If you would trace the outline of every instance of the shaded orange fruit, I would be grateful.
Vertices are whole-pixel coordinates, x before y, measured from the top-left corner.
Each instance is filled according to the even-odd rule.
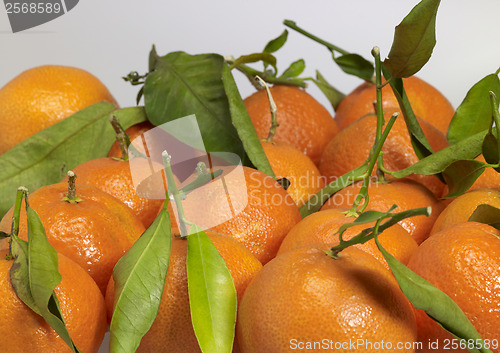
[[[436,88],[419,78],[413,76],[408,78],[403,79],[405,90],[410,102],[415,115],[430,123],[445,134],[455,111],[451,104]],[[367,114],[374,113],[374,109],[373,102],[376,101],[376,88],[375,84],[368,82],[364,82],[342,100],[336,111],[335,119],[341,129],[345,128],[350,124]],[[399,106],[397,100],[392,91],[390,85],[386,85],[382,90],[383,96],[383,110],[399,110]]]
[[[338,131],[338,127],[327,109],[304,90],[297,87],[281,85],[277,85],[270,88],[271,93],[277,107],[277,120],[280,124],[274,137],[274,141],[288,143],[306,154],[315,164],[319,163],[322,151],[326,145]],[[246,98],[244,102],[259,138],[267,138],[271,125],[270,104],[265,90],[260,90]]]
[[[222,167],[223,174],[204,186],[190,193],[183,203],[186,219],[204,228],[210,228],[218,232],[229,235],[244,244],[262,263],[266,263],[275,256],[283,239],[291,228],[300,221],[301,217],[297,206],[290,195],[284,190],[278,182],[264,173],[248,167]]]
[[[323,153],[319,167],[321,174],[325,176],[329,182],[362,165],[368,157],[375,141],[377,120],[376,115],[368,115],[351,124],[336,135],[328,144]],[[394,171],[400,170],[410,166],[419,160],[413,149],[410,137],[403,117],[399,116],[392,128],[382,148],[384,167],[389,170]],[[439,151],[448,145],[445,135],[430,124],[420,119],[419,121],[423,131],[434,151]],[[439,179],[432,175],[412,175],[408,177],[421,183],[431,190],[437,197],[441,197],[444,185]],[[390,115],[388,110],[386,118],[386,123]]]
[[[143,338],[137,352],[161,352],[167,349],[169,353],[184,353],[201,352],[191,322],[187,281],[186,264],[187,241],[174,236],[172,238],[170,261],[164,289],[158,314],[152,326]],[[249,282],[262,268],[261,263],[240,243],[228,236],[208,231],[207,234],[223,258],[233,278],[239,302]],[[114,284],[111,278],[106,297],[106,302],[109,319],[112,312],[114,294]]]
[[[76,181],[78,185],[83,184],[90,185],[110,194],[127,205],[132,211],[137,218],[141,220],[145,227],[149,227],[158,214],[164,204],[164,199],[159,199],[146,197],[145,193],[138,194],[137,189],[139,184],[138,180],[134,180],[130,168],[130,162],[107,157],[95,159],[85,162],[74,168],[73,171],[77,176]],[[147,160],[143,160],[144,167],[140,171],[144,172],[145,176],[148,172]],[[160,189],[164,188],[162,180],[158,180],[156,187]],[[135,159],[133,163],[142,162],[139,159]],[[136,173],[140,167],[135,163]],[[173,210],[170,204],[168,209]],[[175,219],[173,219],[174,225],[175,227]]]
[[[495,188],[500,189],[500,173],[494,169],[488,166],[484,171],[476,180],[473,185],[468,190],[473,190],[485,188]],[[483,155],[481,155],[475,159],[480,161],[485,162]]]
[[[126,135],[128,136],[131,141],[148,131],[155,127],[155,126],[148,121],[146,121],[141,123],[134,125],[129,128],[125,130]],[[122,154],[119,143],[116,140],[111,147],[109,151],[107,156],[109,157],[122,158]]]
[[[66,118],[84,108],[100,101],[107,101],[117,105],[114,99],[106,87],[94,76],[86,71],[72,67],[48,65],[33,68],[25,71],[13,79],[0,89],[0,114],[2,118],[0,128],[0,155],[27,138],[44,129]]]
[[[55,293],[59,301],[61,311],[69,333],[76,346],[84,353],[96,353],[99,349],[107,328],[104,298],[92,278],[78,265],[63,255],[59,254],[59,271],[62,277],[61,281],[55,289]],[[5,252],[0,252],[0,294],[2,301],[0,308],[2,338],[0,342],[0,352],[33,353],[73,352],[67,345],[42,317],[35,313],[19,299],[11,284],[10,277],[10,270],[14,260],[4,260]]]
[[[104,294],[114,266],[121,256],[126,252],[145,230],[143,225],[127,206],[112,196],[92,186],[82,185],[77,185],[76,196],[82,201],[72,204],[62,199],[67,195],[68,187],[66,182],[42,187],[31,194],[29,200],[30,207],[38,213],[44,226],[48,240],[57,251],[74,261],[89,273]],[[0,223],[0,230],[10,232],[13,210],[11,207]],[[19,236],[27,241],[27,227],[25,214],[21,212]]]
[[[380,348],[358,345],[353,346],[349,342],[360,340],[364,342],[379,343],[383,341],[392,345],[387,351],[408,352],[415,352],[412,344],[416,338],[416,324],[412,307],[399,288],[397,282],[389,271],[372,256],[356,248],[350,247],[341,252],[335,260],[324,253],[328,246],[319,248],[313,247],[293,250],[280,255],[264,266],[247,288],[239,307],[237,326],[237,337],[242,352],[247,353],[271,352],[275,353],[288,352],[295,350],[302,352],[340,351],[345,352],[379,352]],[[398,342],[409,343],[409,348],[395,349]]]
[[[480,204],[487,204],[495,207],[500,208],[500,190],[491,188],[485,188],[483,189],[477,189],[466,193],[457,197],[446,206],[434,223],[431,234],[433,234],[448,228],[456,224],[466,222]]]
[[[395,203],[398,207],[393,212],[399,212],[415,208],[428,207],[432,207],[432,212],[429,217],[423,216],[416,216],[404,219],[398,223],[412,235],[413,239],[419,244],[428,237],[431,229],[435,221],[442,210],[443,206],[429,190],[420,184],[412,180],[404,179],[384,183],[378,182],[371,182],[368,188],[369,202],[366,210],[374,210],[384,212],[388,211]],[[322,210],[333,208],[351,208],[362,184],[361,182],[357,182],[341,190],[335,194],[323,205]]]
[[[408,267],[431,283],[452,298],[464,312],[483,338],[491,341],[500,337],[500,294],[498,281],[500,277],[500,231],[488,225],[474,222],[467,222],[452,226],[434,234],[422,243],[410,260]],[[423,313],[419,312],[417,317],[419,325],[419,340],[426,342],[439,340],[440,352],[448,352],[444,348],[445,340],[453,337]],[[500,352],[500,347],[492,347],[492,351],[496,353]],[[436,350],[425,349],[421,352],[436,352]]]
[[[287,178],[291,183],[287,191],[292,197],[296,204],[300,207],[325,186],[325,181],[318,169],[311,159],[297,149],[290,145],[281,143],[268,142],[264,141],[262,144],[264,151],[277,178]]]
[[[328,245],[335,246],[339,244],[339,235],[336,233],[343,224],[355,222],[355,218],[346,216],[346,209],[328,209],[326,210],[314,213],[306,217],[292,228],[283,241],[278,252],[279,255],[288,251],[318,243]],[[380,242],[385,249],[397,259],[403,263],[406,264],[418,246],[409,233],[397,224],[382,232],[378,237]],[[373,256],[378,260],[388,269],[389,268],[383,256],[378,249],[373,239],[369,241],[355,246]],[[367,224],[354,226],[347,229],[343,234],[343,240],[349,240],[366,228],[373,227],[375,222]]]

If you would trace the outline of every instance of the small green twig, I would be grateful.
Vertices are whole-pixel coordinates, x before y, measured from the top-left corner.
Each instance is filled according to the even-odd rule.
[[[270,91],[269,87],[265,81],[259,76],[256,76],[256,80],[258,81],[265,87],[268,99],[270,106],[271,122],[271,126],[267,137],[264,141],[272,143],[273,138],[276,132],[276,130],[279,125],[279,124],[277,120],[277,107]]]
[[[331,51],[335,51],[343,55],[349,54],[350,53],[337,46],[333,44],[323,40],[320,38],[314,35],[299,27],[294,21],[288,20],[284,20],[284,25],[288,27],[321,44],[328,48]]]
[[[391,117],[384,130],[379,140],[374,145],[372,148],[372,152],[369,158],[370,160],[366,171],[363,178],[363,184],[355,200],[351,209],[347,215],[356,216],[366,208],[368,204],[368,188],[371,176],[374,168],[377,162],[379,156],[382,150],[383,145],[391,129],[394,124],[399,113],[394,113]],[[364,199],[365,201],[359,211],[358,209],[359,205]]]
[[[247,65],[241,64],[235,66],[235,70],[236,69],[244,74],[248,78],[255,88],[260,90],[264,88],[256,83],[255,78],[257,76],[261,77],[267,83],[284,85],[295,86],[306,88],[307,84],[304,79],[296,78],[284,78],[276,77],[265,72],[254,69]]]
[[[167,192],[166,197],[170,199],[171,194],[177,210],[179,223],[180,238],[186,239],[188,235],[188,231],[187,226],[192,224],[187,221],[182,204],[181,194],[176,184],[171,166],[171,157],[166,150],[162,152],[162,157],[166,175],[167,179]]]
[[[17,238],[19,233],[20,215],[22,203],[23,198],[26,198],[27,203],[28,188],[22,186],[18,188],[17,192],[13,211],[11,231],[10,238],[8,242],[9,244],[9,250],[8,254],[6,258],[8,259],[12,259],[12,248],[11,244],[13,238]]]
[[[121,152],[122,156],[122,160],[126,161],[129,159],[128,152],[128,147],[130,143],[130,140],[128,136],[123,128],[119,122],[118,118],[114,115],[110,115],[110,122],[116,134],[116,139],[119,145]]]
[[[372,50],[372,54],[375,59],[376,86],[376,114],[377,118],[376,133],[376,143],[380,140],[384,124],[383,100],[382,91],[382,79],[381,64],[380,51],[379,47],[375,46]],[[383,155],[384,154],[380,153],[377,158],[377,169],[376,173],[378,178],[382,180],[386,180],[382,170],[383,163]]]

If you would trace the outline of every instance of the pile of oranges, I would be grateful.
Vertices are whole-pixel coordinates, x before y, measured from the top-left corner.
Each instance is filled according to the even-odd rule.
[[[276,85],[269,89],[276,104],[279,125],[273,138],[267,139],[272,122],[268,98],[264,91],[259,91],[243,100],[276,177],[289,179],[290,185],[287,190],[273,178],[253,168],[242,167],[245,182],[234,185],[234,200],[244,198],[246,202],[241,212],[207,229],[207,234],[225,261],[234,281],[239,303],[233,352],[260,353],[341,351],[346,352],[447,352],[445,344],[454,338],[420,310],[415,309],[404,295],[373,240],[350,247],[333,257],[329,250],[339,243],[338,231],[341,226],[353,222],[357,215],[352,207],[361,187],[359,180],[332,195],[320,210],[302,219],[298,209],[327,184],[365,163],[375,139],[376,118],[374,113],[375,85],[364,83],[343,99],[334,116],[302,88]],[[114,296],[113,267],[151,224],[162,208],[165,201],[144,198],[137,195],[128,162],[115,144],[107,156],[81,164],[59,183],[42,187],[29,195],[29,205],[40,215],[49,241],[59,254],[59,268],[63,279],[56,290],[67,327],[75,343],[84,353],[97,352],[113,314]],[[500,339],[500,232],[491,226],[467,221],[477,206],[483,204],[500,207],[500,178],[496,172],[488,171],[467,193],[451,201],[442,199],[447,186],[434,176],[413,175],[404,179],[374,174],[368,186],[367,210],[386,212],[395,203],[398,211],[431,206],[431,217],[416,216],[403,220],[381,233],[380,244],[401,262],[451,297],[460,307],[484,339],[492,342]],[[142,340],[137,352],[201,352],[191,323],[186,270],[186,240],[179,238],[178,224],[173,221],[171,256],[159,312],[150,330]],[[43,320],[20,301],[10,283],[9,272],[13,262],[8,257],[8,240],[0,242],[0,294],[3,299],[0,307],[2,335],[0,352],[71,352],[64,342]],[[428,83],[413,77],[405,80],[407,94],[427,138],[435,152],[447,146],[445,132],[455,110],[444,96]],[[50,80],[55,95],[59,94],[53,83],[58,80],[61,88],[90,75],[78,69],[54,66],[34,68],[0,90],[0,113],[7,117],[5,108],[20,89],[26,95],[29,89]],[[34,113],[20,107],[18,111],[34,121],[29,123],[36,132],[88,105],[103,100],[116,102],[97,79],[90,84],[94,97],[87,97],[89,92],[76,88],[71,102],[82,100],[82,106],[70,107],[61,102],[59,111],[49,112],[42,106]],[[405,168],[417,161],[404,123],[401,118],[394,126],[382,150],[384,166],[393,171]],[[214,213],[218,216],[226,211],[227,195],[201,194],[186,214]],[[389,116],[400,109],[390,90],[383,88],[384,112]],[[147,122],[126,131],[132,139],[154,127]],[[0,231],[10,233],[13,213],[12,208],[0,222]],[[342,236],[347,241],[372,224],[350,227]],[[28,240],[26,217],[21,213],[19,237]],[[223,168],[223,173],[210,182],[220,182],[229,168]],[[12,147],[29,135],[13,137]],[[176,213],[169,207],[172,220]],[[491,351],[500,352],[498,345]]]

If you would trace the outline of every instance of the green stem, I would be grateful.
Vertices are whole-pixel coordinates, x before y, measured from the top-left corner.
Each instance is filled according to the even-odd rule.
[[[68,178],[68,192],[64,198],[62,200],[67,202],[71,204],[76,204],[82,201],[82,199],[78,198],[76,195],[76,180],[77,176],[74,172],[70,170],[67,174]]]
[[[173,197],[178,214],[179,228],[180,232],[180,236],[182,239],[186,239],[188,235],[187,225],[191,225],[192,223],[187,221],[183,208],[182,203],[182,198],[174,179],[173,172],[171,166],[171,157],[166,150],[162,152],[162,157],[166,175],[167,179],[167,193],[166,197],[170,199],[170,194]]]
[[[314,35],[299,27],[294,21],[288,20],[284,20],[284,25],[294,30],[315,41],[323,45],[332,51],[335,51],[343,55],[349,54],[350,53],[346,51],[339,47],[320,38]]]
[[[277,107],[270,91],[269,87],[266,83],[260,76],[256,76],[256,79],[265,87],[268,99],[270,106],[271,122],[271,126],[267,137],[264,141],[272,143],[273,138],[276,132],[276,130],[279,125],[278,121],[277,120]]]
[[[363,212],[368,204],[368,188],[371,175],[376,164],[379,156],[382,150],[383,145],[391,129],[394,124],[399,113],[394,113],[391,117],[384,130],[380,138],[374,145],[372,149],[372,152],[369,158],[370,160],[366,171],[363,178],[363,184],[355,200],[351,209],[348,213],[348,215],[353,216],[358,216],[358,208],[361,201],[365,200],[359,212]]]
[[[120,147],[121,152],[122,156],[122,160],[126,161],[129,159],[128,152],[128,147],[130,143],[130,140],[128,136],[125,132],[118,119],[115,115],[111,115],[110,118],[110,122],[116,134],[116,139]]]
[[[384,119],[383,105],[382,86],[382,79],[381,64],[380,51],[379,47],[375,46],[372,50],[372,55],[374,56],[375,60],[376,86],[376,113],[377,117],[376,136],[377,143],[380,139],[382,134],[382,130],[385,122]],[[377,159],[377,170],[376,174],[378,179],[383,181],[385,178],[382,167],[383,167],[383,156],[381,152]]]
[[[23,198],[25,197],[27,202],[28,189],[23,186],[18,188],[15,201],[13,213],[12,220],[11,232],[9,242],[9,250],[8,254],[6,258],[8,259],[12,259],[12,239],[18,237],[19,231],[20,218],[20,214],[22,203]]]
[[[243,64],[239,64],[235,68],[247,76],[254,86],[258,89],[260,88],[254,84],[255,80],[253,79],[257,76],[261,77],[265,81],[272,84],[276,84],[294,86],[305,88],[307,87],[307,83],[303,79],[291,78],[282,78],[269,75],[265,72],[259,71],[252,68]]]

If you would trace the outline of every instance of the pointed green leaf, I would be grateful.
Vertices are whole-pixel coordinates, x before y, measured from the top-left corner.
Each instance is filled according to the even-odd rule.
[[[28,206],[27,200],[26,202],[28,237],[28,272],[29,288],[34,302],[40,314],[74,352],[80,352],[73,342],[66,327],[54,289],[60,282],[62,278],[58,270],[58,255],[56,251],[50,244],[47,239],[43,225],[37,213]]]
[[[115,111],[115,106],[110,103],[101,102],[81,110],[70,117],[34,135],[0,156],[0,169],[2,173],[0,177],[0,218],[13,206],[15,199],[15,195],[11,195],[11,190],[15,190],[20,185],[24,185],[30,190],[35,190],[42,186],[59,182],[66,175],[67,171],[88,160],[106,156],[115,139],[115,134],[109,122],[109,116],[113,111],[125,129],[132,125],[147,120],[144,111],[141,107],[122,109]]]
[[[247,155],[254,166],[259,170],[274,178],[275,176],[271,166],[266,156],[262,147],[261,142],[256,132],[237,87],[230,69],[227,65],[224,65],[222,72],[222,77],[225,93],[229,102],[229,106],[232,123],[234,126],[242,142]]]
[[[484,157],[486,162],[490,164],[499,164],[500,160],[499,142],[495,135],[491,132],[487,133],[483,141],[482,148],[482,153]],[[500,172],[500,167],[498,168],[493,168],[498,172]]]
[[[461,160],[451,163],[443,172],[443,174],[449,189],[449,193],[445,198],[450,198],[458,196],[466,192],[483,172],[487,166],[485,163],[475,160]]]
[[[154,71],[157,65],[160,60],[160,58],[156,50],[156,48],[154,44],[149,54],[148,67],[149,72],[150,72]]]
[[[288,31],[285,29],[280,36],[268,42],[263,51],[265,53],[273,53],[279,50],[286,43],[288,35]]]
[[[205,232],[201,230],[188,236],[187,257],[186,261],[190,307],[193,326],[198,342],[203,353],[231,353],[232,351],[235,329],[237,300],[236,293],[232,277],[223,259]]]
[[[305,62],[303,59],[299,59],[291,64],[284,72],[284,73],[279,77],[284,79],[289,78],[293,78],[299,76],[305,69]]]
[[[234,63],[232,63],[232,67],[234,67],[245,64],[258,62],[261,61],[266,65],[270,65],[274,68],[276,73],[276,65],[277,61],[275,57],[269,53],[255,53],[253,54],[245,55],[241,56],[234,61]]]
[[[483,131],[467,138],[453,145],[451,145],[433,154],[402,170],[393,172],[392,175],[397,178],[403,178],[412,174],[430,175],[440,173],[446,169],[451,163],[461,160],[475,159],[481,152],[482,144],[487,131]]]
[[[361,56],[357,54],[345,54],[338,57],[333,56],[334,60],[345,73],[356,76],[363,79],[367,81],[372,81],[374,73],[374,67],[372,63],[365,59]]]
[[[215,54],[190,55],[183,52],[174,52],[161,57],[154,72],[148,75],[144,86],[145,107],[148,118],[153,124],[158,125],[183,117],[194,114],[201,132],[206,152],[230,152],[238,154],[245,163],[247,159],[237,132],[232,123],[229,105],[222,81],[222,70],[225,65],[223,56]],[[191,140],[184,136],[176,136],[185,143],[190,144]]]
[[[318,71],[316,71],[316,77],[313,81],[326,97],[332,106],[335,111],[342,100],[346,96],[326,81],[323,75]]]
[[[437,11],[441,0],[421,0],[410,12],[395,29],[394,39],[388,58],[383,62],[394,78],[400,78],[412,76],[420,70],[427,62],[430,58],[434,47],[436,43],[435,26]]]
[[[492,114],[489,91],[493,92],[500,98],[500,81],[496,74],[490,74],[485,77],[475,84],[468,92],[466,96],[456,111],[450,123],[447,133],[447,137],[450,144],[456,143],[465,138],[473,135],[479,132],[486,130],[490,127]]]
[[[413,148],[419,159],[425,158],[433,153],[433,151],[418,122],[405,91],[402,78],[393,78],[384,65],[382,65],[383,74],[389,82],[393,92],[398,101],[401,111],[403,114],[410,136]]]
[[[403,292],[415,308],[423,310],[433,319],[439,323],[445,329],[460,339],[470,340],[481,343],[481,346],[485,346],[480,335],[457,304],[447,295],[435,287],[426,280],[412,271],[396,259],[383,248],[376,236],[375,238],[376,244],[389,266]],[[484,348],[476,351],[487,353],[492,353],[491,350]]]
[[[165,205],[161,212],[151,225],[134,244],[131,248],[117,263],[113,272],[113,278],[115,282],[114,311],[110,326],[110,352],[135,352],[140,343],[143,336],[149,330],[155,319],[159,309],[170,258],[171,232],[170,218]]]
[[[487,224],[500,230],[500,209],[488,204],[480,204],[471,215],[468,220],[470,222],[477,222]]]

